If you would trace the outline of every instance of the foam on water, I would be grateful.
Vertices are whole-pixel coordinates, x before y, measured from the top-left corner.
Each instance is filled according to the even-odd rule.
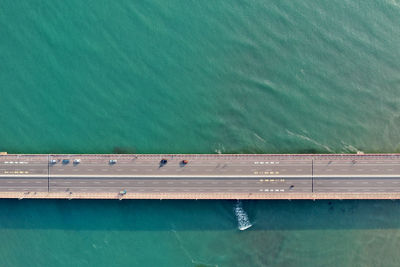
[[[243,207],[242,203],[238,200],[234,208],[234,210],[238,223],[238,229],[242,231],[243,231],[251,227],[252,227],[252,225],[249,219],[247,214],[243,208]]]

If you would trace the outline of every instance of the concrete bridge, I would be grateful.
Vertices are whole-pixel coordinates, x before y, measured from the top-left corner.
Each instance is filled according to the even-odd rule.
[[[400,199],[400,154],[327,154],[323,155],[311,154],[298,155],[290,154],[141,154],[134,155],[121,154],[50,155],[0,154],[0,198],[53,198],[136,199]]]

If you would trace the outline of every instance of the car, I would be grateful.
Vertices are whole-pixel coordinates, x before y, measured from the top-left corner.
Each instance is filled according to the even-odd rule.
[[[52,159],[51,161],[50,159],[50,164],[56,164],[58,162],[54,159]]]
[[[62,164],[67,164],[71,161],[68,159],[63,159],[62,162]]]
[[[111,164],[112,165],[117,163],[117,160],[111,159],[110,161],[109,159],[109,164]]]
[[[73,161],[74,164],[78,164],[82,161],[80,159],[76,159]]]

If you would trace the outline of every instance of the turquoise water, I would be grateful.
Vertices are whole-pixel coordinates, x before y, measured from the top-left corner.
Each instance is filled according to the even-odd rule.
[[[398,266],[400,259],[398,251],[400,244],[400,201],[258,201],[244,202],[244,208],[253,224],[250,229],[243,231],[237,230],[237,221],[233,212],[234,201],[117,201],[93,201],[1,200],[0,205],[0,236],[2,243],[0,247],[0,258],[3,266],[206,266]]]
[[[345,153],[361,150],[367,152],[400,152],[400,4],[399,0],[331,1],[164,1],[54,1],[44,0],[20,1],[0,0],[0,150],[14,153]],[[0,205],[0,239],[0,265],[15,266],[208,266],[398,266],[400,259],[397,252],[400,232],[398,201],[347,201],[339,202],[275,201],[245,202],[244,206],[254,226],[245,232],[238,231],[233,209],[235,201],[28,201],[1,200]]]

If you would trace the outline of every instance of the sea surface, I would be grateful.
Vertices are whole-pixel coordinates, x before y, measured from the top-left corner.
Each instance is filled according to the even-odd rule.
[[[28,1],[0,0],[0,150],[12,153],[353,153],[359,150],[366,152],[400,152],[400,0],[332,0],[310,1],[268,0],[167,0],[119,1],[93,0],[32,0]],[[400,201],[245,201],[240,204],[253,226],[240,232],[235,211],[236,201],[186,201],[0,200],[0,266],[189,266],[400,266]]]

